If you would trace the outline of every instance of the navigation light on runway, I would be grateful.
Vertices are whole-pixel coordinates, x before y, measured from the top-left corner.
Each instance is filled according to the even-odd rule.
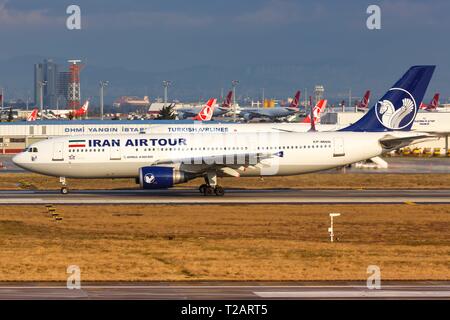
[[[331,242],[334,242],[334,235],[333,222],[333,218],[336,217],[340,216],[342,214],[338,213],[331,213],[329,214],[330,218],[331,225],[328,229],[329,235],[330,233],[330,238]]]

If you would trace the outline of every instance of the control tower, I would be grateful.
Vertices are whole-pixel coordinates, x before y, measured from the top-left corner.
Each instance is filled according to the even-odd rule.
[[[316,85],[314,89],[314,104],[317,104],[319,100],[322,100],[324,96],[324,86],[322,85]]]

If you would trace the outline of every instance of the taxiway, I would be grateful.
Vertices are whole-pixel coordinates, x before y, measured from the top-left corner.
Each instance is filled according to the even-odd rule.
[[[246,204],[354,204],[358,203],[395,204],[403,203],[440,204],[450,203],[450,190],[446,189],[435,190],[393,189],[260,189],[228,189],[224,197],[212,196],[202,196],[196,188],[186,188],[184,189],[161,190],[73,190],[67,195],[62,195],[56,190],[28,191],[22,190],[0,191],[0,205],[41,204],[95,205],[116,204]]]
[[[271,283],[249,282],[242,283],[214,282],[179,283],[97,283],[82,284],[80,289],[69,289],[62,283],[55,284],[35,283],[8,283],[0,284],[0,299],[203,299],[224,299],[228,300],[239,299],[339,299],[450,299],[450,285],[449,281],[437,282],[402,282],[382,284],[381,289],[368,289],[365,283],[294,283]]]

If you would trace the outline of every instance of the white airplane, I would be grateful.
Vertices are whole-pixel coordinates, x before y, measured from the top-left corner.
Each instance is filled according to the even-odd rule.
[[[288,107],[261,108],[240,108],[239,112],[239,116],[243,117],[245,120],[249,121],[255,118],[265,118],[275,120],[282,118],[286,118],[290,116],[296,115],[299,111],[300,91],[297,91],[291,103]]]
[[[92,135],[56,138],[34,143],[12,159],[15,164],[27,170],[46,175],[60,177],[62,194],[68,193],[66,178],[135,178],[143,189],[155,189],[168,188],[198,177],[204,177],[205,181],[198,189],[205,195],[214,194],[221,196],[225,191],[218,183],[217,178],[223,176],[243,177],[248,176],[294,175],[319,171],[343,166],[378,156],[385,152],[416,142],[434,138],[431,134],[410,131],[419,106],[435,68],[434,66],[414,66],[409,69],[399,81],[357,122],[341,131],[331,132],[312,132],[296,133],[290,132],[230,133],[151,134],[129,135]]]
[[[89,106],[89,100],[86,100],[86,101],[79,109],[75,110],[66,110],[68,109],[60,110],[45,110],[45,115],[46,117],[55,118],[63,118],[65,119],[70,117],[71,116],[74,118],[82,117],[83,116],[87,113]]]
[[[232,101],[231,102],[233,92],[231,91],[230,90],[225,99],[220,106],[216,106],[216,100],[214,103],[214,107],[212,117],[216,117],[221,116],[229,112],[231,107]],[[177,114],[179,119],[187,119],[196,117],[203,110],[204,106],[195,106],[197,107],[184,108],[180,108],[175,110]]]

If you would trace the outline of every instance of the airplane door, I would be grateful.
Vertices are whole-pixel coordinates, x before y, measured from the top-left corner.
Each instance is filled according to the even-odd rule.
[[[63,151],[63,143],[61,142],[57,142],[53,144],[53,155],[52,160],[55,161],[62,161],[64,160]]]
[[[345,156],[344,142],[342,138],[335,138],[334,141],[334,152],[333,156],[336,157]]]
[[[120,147],[111,147],[110,152],[110,160],[120,160],[121,158],[121,154]]]

